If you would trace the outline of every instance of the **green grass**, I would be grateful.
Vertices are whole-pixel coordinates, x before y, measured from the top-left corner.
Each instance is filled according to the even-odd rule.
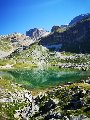
[[[6,59],[0,59],[0,66],[4,66],[8,64],[12,64],[10,65],[14,64],[15,61],[11,59],[12,60]]]
[[[65,29],[67,28],[60,28],[56,30],[56,32],[61,33],[62,33],[67,30]]]
[[[0,50],[7,52],[11,50],[12,48],[12,47],[11,43],[9,39],[3,39],[1,40],[0,41]]]
[[[27,69],[35,67],[37,67],[37,65],[36,64],[26,63],[28,62],[23,63],[21,62],[17,62],[17,63],[13,65],[13,67],[18,69],[21,68],[22,69],[23,68],[27,68]]]

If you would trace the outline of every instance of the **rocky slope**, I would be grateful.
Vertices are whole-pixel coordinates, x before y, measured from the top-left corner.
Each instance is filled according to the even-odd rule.
[[[56,87],[49,91],[40,93],[38,95],[34,96],[33,96],[29,90],[26,90],[21,87],[21,85],[18,85],[7,80],[0,79],[0,97],[1,95],[0,102],[0,119],[3,120],[29,120],[27,119],[34,120],[52,120],[50,119],[57,120],[89,120],[90,118],[90,79],[89,77],[85,80],[83,80],[77,83],[70,83],[70,82],[63,85],[63,84]]]
[[[21,51],[29,48],[29,46],[35,42],[37,40],[42,37],[44,37],[48,35],[49,33],[50,32],[43,30],[45,29],[41,29],[33,28],[35,29],[30,29],[30,30],[26,32],[26,35],[18,33],[14,33],[6,35],[0,35],[0,58],[4,58],[16,51]]]
[[[11,34],[5,35],[1,35],[0,38],[0,58],[3,58],[8,56],[9,55],[13,52],[17,50],[17,48],[20,52],[21,51],[28,48],[30,44],[34,43],[33,42],[33,40],[29,39],[31,38],[23,34],[17,33],[13,33]]]
[[[90,98],[89,100],[90,90],[90,80],[88,77],[88,79],[79,83],[68,83],[65,85],[61,85],[55,88],[51,91],[44,94],[38,95],[35,99],[34,97],[35,105],[39,106],[37,107],[38,109],[35,114],[32,115],[33,119],[38,120],[36,119],[44,120],[48,120],[52,119],[57,120],[55,119],[66,120],[79,120],[90,119],[90,104],[89,102]]]
[[[68,28],[63,31],[59,31],[59,30],[55,32],[44,38],[42,38],[40,42],[39,43],[39,44],[51,49],[51,50],[60,51],[72,52],[76,53],[74,52],[79,53],[90,53],[90,45],[89,47],[90,41],[90,18],[86,19],[85,19],[81,21],[70,27],[66,27]],[[61,46],[58,46],[59,44]],[[53,47],[50,47],[51,46]],[[57,48],[58,47],[58,50]]]

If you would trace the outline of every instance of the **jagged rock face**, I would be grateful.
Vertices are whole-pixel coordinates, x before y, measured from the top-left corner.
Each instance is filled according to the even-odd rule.
[[[73,52],[76,53],[74,52],[79,53],[90,53],[90,18],[88,19],[87,19],[83,21],[78,22],[78,23],[71,27],[68,27],[65,31],[61,33],[62,32],[55,32],[52,34],[51,34],[47,37],[42,39],[39,43],[40,44],[44,45],[42,46],[53,45],[62,44],[62,48],[61,46],[60,50],[63,51]]]
[[[51,32],[54,32],[58,29],[60,29],[60,26],[53,26],[51,30]]]
[[[90,13],[86,13],[88,14],[82,14],[76,17],[72,20],[71,21],[69,24],[70,25],[72,25],[80,21],[81,20],[85,19],[86,18],[90,17]]]
[[[32,37],[31,38],[31,39],[36,40],[40,38],[48,35],[49,33],[49,32],[43,29],[39,29],[35,28],[33,29],[28,30],[30,31],[26,31],[26,36]]]
[[[65,28],[68,26],[66,25],[62,25],[60,26],[53,26],[51,30],[51,32],[55,32],[60,29]]]

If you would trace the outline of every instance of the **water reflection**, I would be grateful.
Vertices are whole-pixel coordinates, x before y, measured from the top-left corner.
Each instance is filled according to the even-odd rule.
[[[85,78],[85,77],[89,76],[90,72],[89,71],[85,72],[81,71],[77,71],[71,70],[72,71],[57,69],[40,69],[34,68],[36,69],[24,70],[26,69],[22,70],[11,70],[0,72],[0,76],[1,76],[6,79],[12,80],[18,83],[20,83],[27,87],[32,88],[45,88],[57,85],[64,82],[80,80]]]

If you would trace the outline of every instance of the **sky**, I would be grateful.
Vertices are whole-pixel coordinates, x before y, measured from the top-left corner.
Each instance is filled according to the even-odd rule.
[[[43,28],[49,31],[51,30],[52,26],[57,25],[61,25],[68,24],[74,17],[79,15],[81,14],[90,13],[90,0],[0,0],[0,34],[9,34],[15,32],[23,33],[25,34],[29,29],[36,28]]]

